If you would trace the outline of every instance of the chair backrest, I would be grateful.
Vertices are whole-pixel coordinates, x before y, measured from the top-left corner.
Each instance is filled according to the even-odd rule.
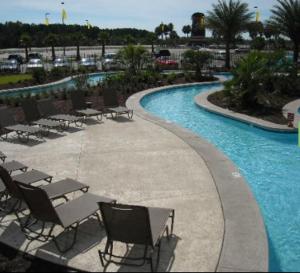
[[[14,118],[14,116],[12,110],[8,108],[0,108],[0,128],[4,128],[8,126],[16,125],[17,123]]]
[[[118,98],[117,95],[116,91],[112,90],[105,89],[104,91],[103,89],[103,102],[105,107],[115,107],[119,106]]]
[[[18,199],[22,199],[22,195],[17,184],[13,180],[11,176],[7,170],[0,166],[0,178],[5,186],[10,196]]]
[[[23,198],[30,210],[33,217],[34,217],[38,220],[45,222],[55,223],[56,224],[61,225],[61,223],[60,219],[55,210],[52,203],[47,194],[43,189],[35,187],[21,183],[18,183],[18,185],[22,194]]]
[[[115,204],[103,203],[99,203],[100,208],[105,227],[107,234],[109,240],[113,241],[117,241],[130,244],[152,245],[152,238],[150,222],[149,214],[148,209],[144,207],[134,206]]]
[[[47,117],[58,114],[59,112],[56,108],[52,99],[46,99],[44,100],[40,100],[38,103],[38,109],[40,113],[43,117]]]
[[[73,109],[78,110],[86,109],[87,107],[87,105],[85,101],[85,97],[83,92],[81,91],[74,91],[70,93],[71,100],[73,108]]]
[[[41,117],[41,115],[38,108],[37,103],[34,99],[26,99],[22,101],[21,105],[24,112],[26,121],[30,123],[31,122],[39,120]]]

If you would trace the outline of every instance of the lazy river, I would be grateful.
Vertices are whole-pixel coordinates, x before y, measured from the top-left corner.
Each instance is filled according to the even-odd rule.
[[[167,89],[160,92],[151,94],[143,98],[142,105],[147,111],[159,117],[188,129],[209,141],[230,158],[236,165],[249,184],[260,207],[268,231],[270,254],[270,270],[274,272],[300,271],[300,208],[299,204],[300,196],[300,149],[297,145],[297,134],[277,133],[267,131],[205,111],[195,104],[194,99],[199,93],[222,87],[221,84],[212,83],[212,84]]]
[[[17,97],[21,95],[25,96],[29,94],[34,95],[43,93],[48,92],[54,92],[68,90],[72,90],[76,87],[74,79],[70,78],[65,80],[64,80],[54,83],[45,85],[22,88],[9,90],[0,90],[0,98],[6,98]],[[105,72],[101,73],[90,74],[88,80],[88,84],[91,86],[96,86],[111,73],[103,73]]]

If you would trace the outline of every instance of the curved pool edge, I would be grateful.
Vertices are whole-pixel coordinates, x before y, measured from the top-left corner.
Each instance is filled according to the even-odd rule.
[[[212,113],[227,117],[247,124],[261,129],[274,132],[289,133],[296,133],[298,129],[290,128],[286,125],[282,125],[270,122],[257,118],[247,115],[239,113],[226,109],[220,107],[208,101],[208,97],[213,94],[223,90],[217,89],[219,90],[214,90],[202,93],[195,97],[195,103],[203,109]]]
[[[240,175],[239,171],[232,161],[228,158],[214,146],[194,133],[175,124],[156,117],[145,110],[141,105],[141,101],[145,96],[171,88],[210,84],[211,82],[168,86],[143,91],[132,96],[126,102],[127,107],[133,109],[138,116],[150,122],[154,123],[171,132],[188,144],[197,154],[203,158],[213,178],[220,200],[223,212],[224,222],[224,236],[220,253],[219,261],[216,268],[216,272],[240,271],[251,272],[249,271],[264,272],[269,271],[269,248],[267,235],[265,225],[258,205],[245,179]],[[223,78],[221,81],[213,82],[213,84],[223,82]]]

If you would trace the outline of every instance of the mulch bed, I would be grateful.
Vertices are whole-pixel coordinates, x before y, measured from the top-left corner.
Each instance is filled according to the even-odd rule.
[[[288,123],[287,119],[282,115],[282,108],[288,103],[294,100],[296,98],[281,98],[281,105],[277,106],[276,108],[262,109],[245,109],[241,110],[231,106],[224,92],[221,91],[213,94],[208,97],[208,101],[222,108],[228,109],[238,113],[244,114],[277,124],[283,125],[287,125]]]

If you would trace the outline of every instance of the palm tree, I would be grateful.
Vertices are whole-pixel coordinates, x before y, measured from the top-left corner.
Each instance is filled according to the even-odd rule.
[[[101,32],[99,36],[98,40],[102,45],[102,58],[105,54],[106,50],[106,46],[109,40],[109,34],[106,32]]]
[[[80,45],[84,42],[85,38],[85,37],[82,33],[78,32],[73,34],[72,38],[76,45],[77,50],[75,51],[77,52],[76,55],[76,59],[78,62],[81,58],[80,51]]]
[[[55,46],[56,46],[58,42],[58,38],[57,35],[53,34],[49,34],[45,39],[44,41],[45,45],[49,45],[51,46],[52,56],[52,57],[53,62],[56,58],[55,50]]]
[[[292,40],[294,47],[294,60],[295,64],[298,61],[299,57],[300,32],[300,0],[277,0],[278,2],[276,6],[271,10],[272,14],[273,14],[269,23],[269,24],[273,25],[279,29],[282,34],[288,37]]]
[[[242,33],[246,31],[249,24],[254,15],[252,12],[249,12],[249,8],[247,3],[241,2],[241,0],[228,0],[230,1],[223,0],[219,0],[218,3],[213,5],[213,10],[208,13],[207,22],[208,27],[216,33],[222,38],[225,43],[226,47],[226,68],[230,69],[230,50],[231,44],[235,42],[236,38]]]
[[[25,33],[21,35],[20,40],[21,45],[25,47],[25,51],[26,61],[28,62],[29,59],[28,54],[28,48],[31,46],[32,40],[29,34]]]
[[[151,45],[151,50],[153,54],[155,51],[155,43],[157,42],[157,38],[156,34],[151,32],[151,33],[148,34],[146,38],[148,44],[149,42]]]
[[[187,39],[190,33],[191,33],[192,29],[190,25],[185,25],[184,27],[183,25],[182,32],[187,35]]]

